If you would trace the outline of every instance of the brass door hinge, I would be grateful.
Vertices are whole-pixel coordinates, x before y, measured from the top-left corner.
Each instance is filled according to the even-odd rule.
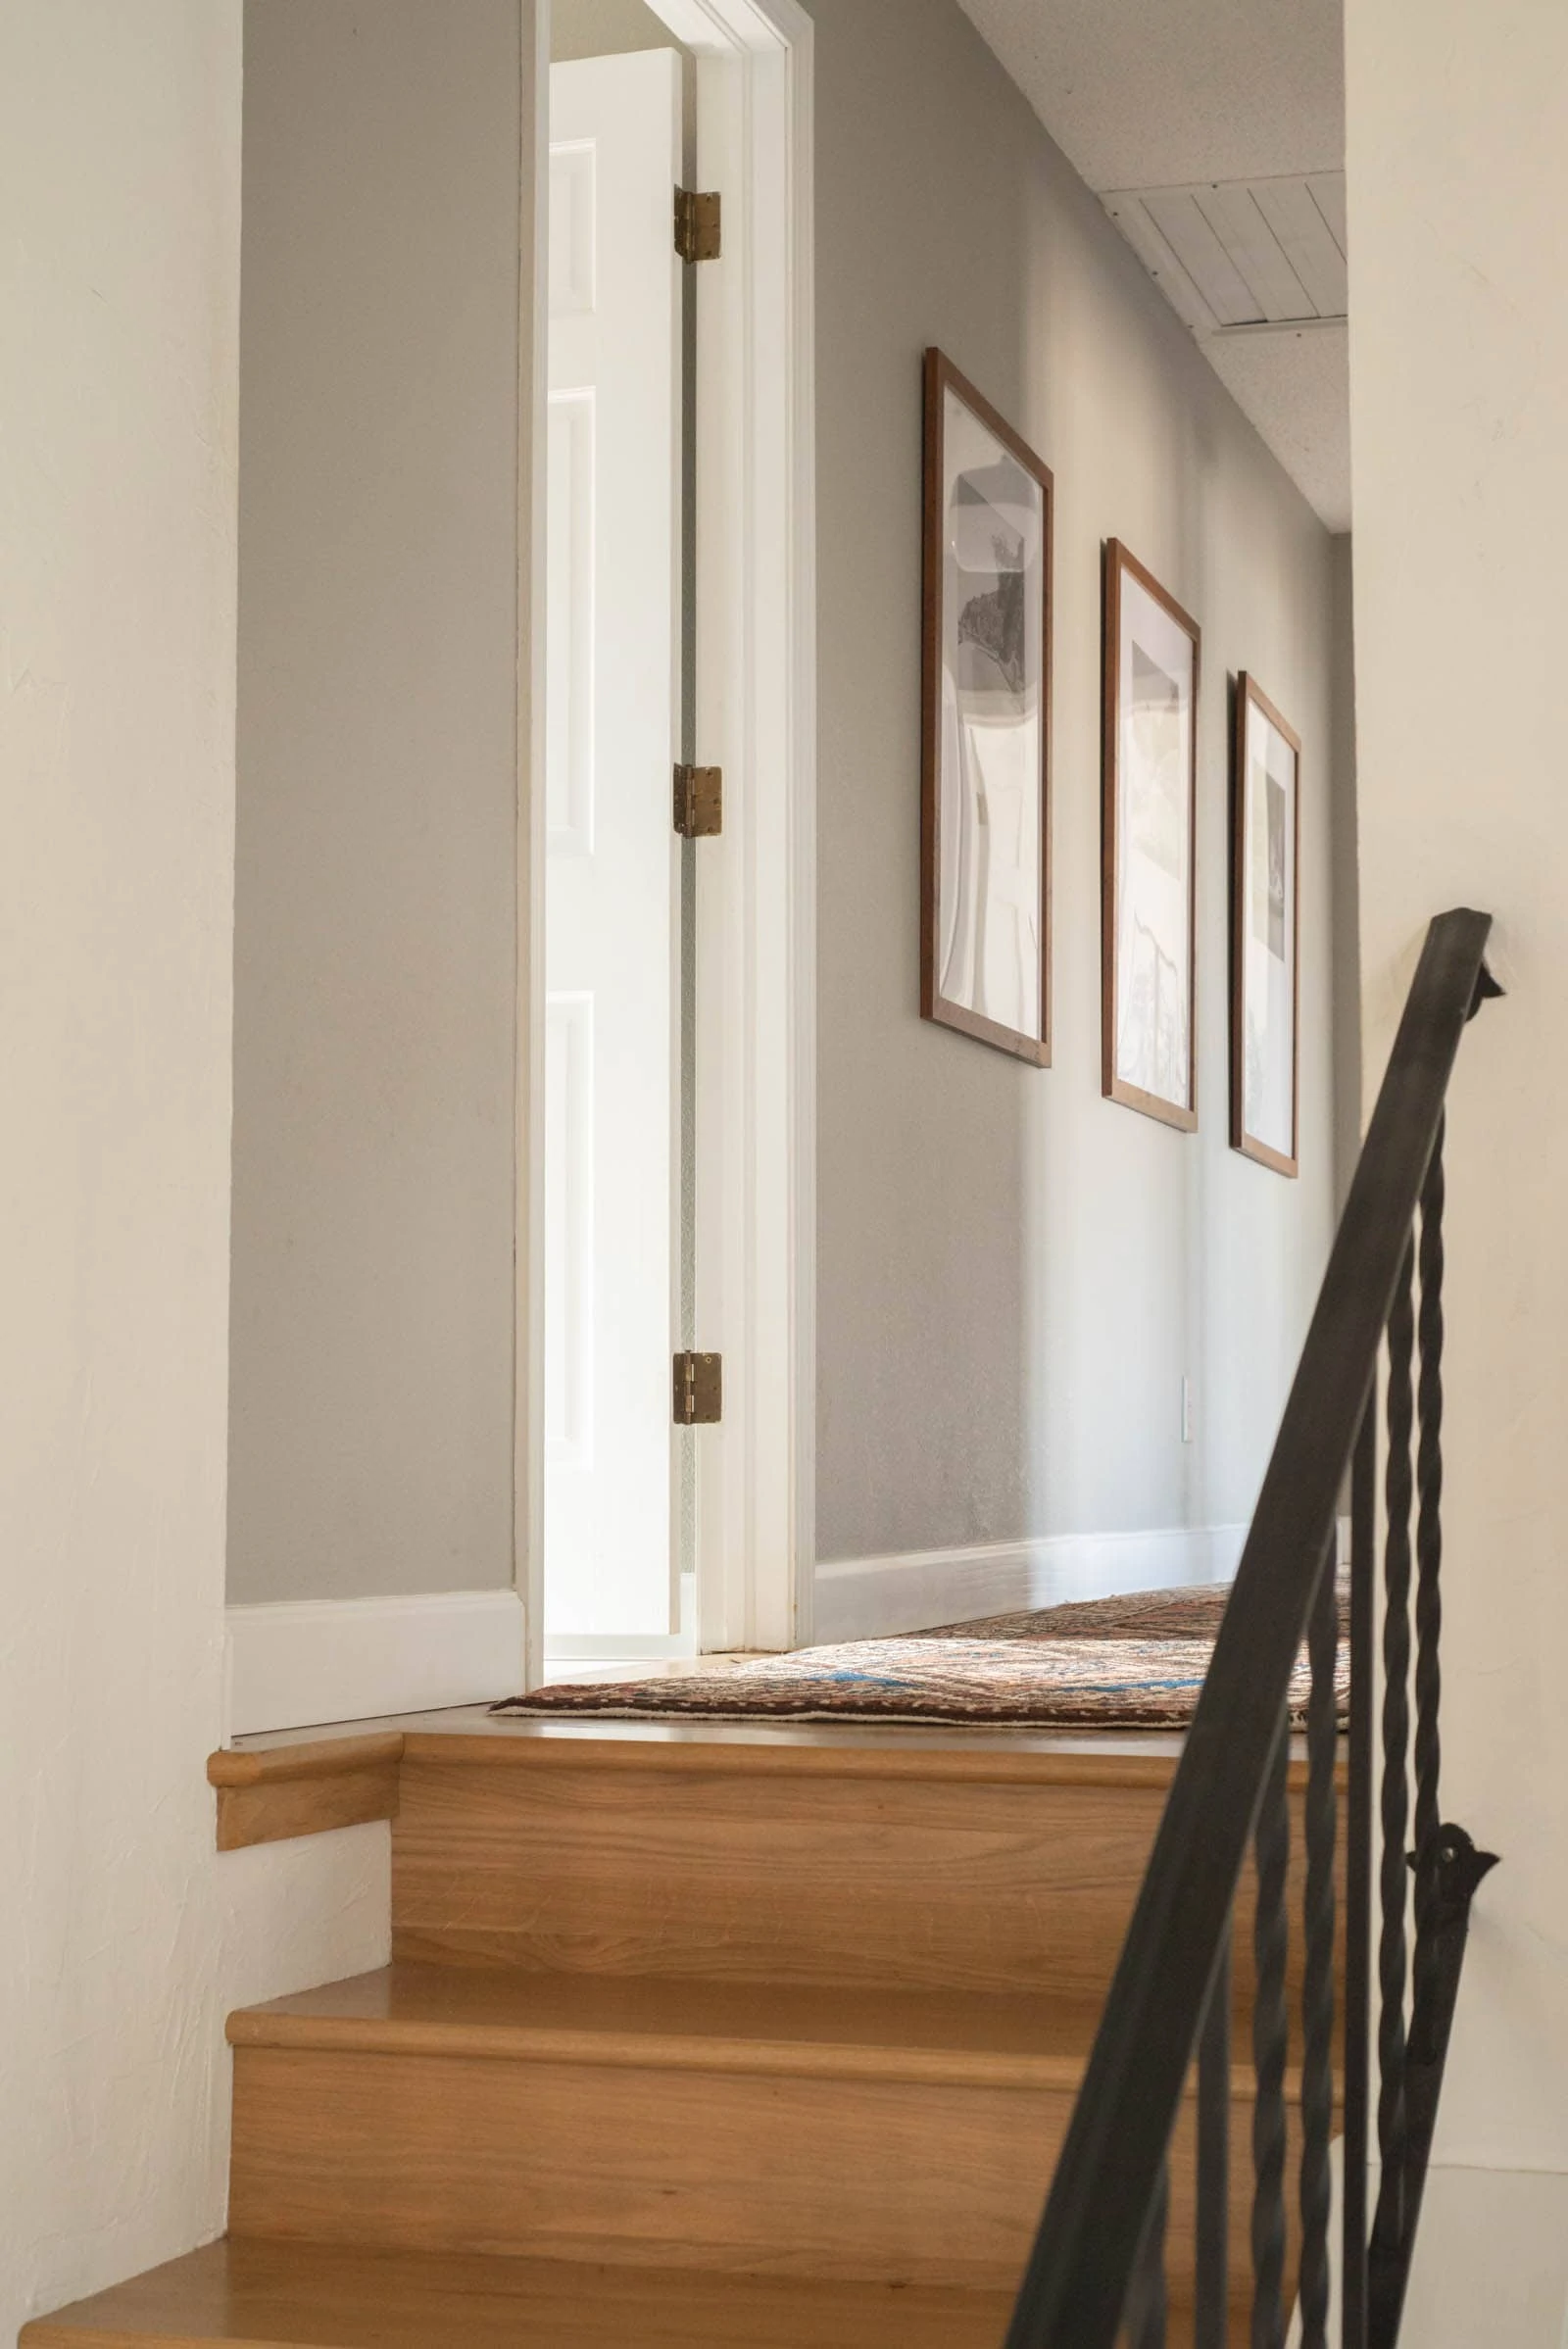
[[[677,188],[674,195],[674,228],[675,248],[681,260],[689,264],[719,259],[721,254],[721,198],[718,192],[698,192]]]
[[[683,1352],[674,1356],[673,1371],[674,1421],[679,1426],[717,1424],[722,1418],[722,1357],[715,1353]]]
[[[680,764],[674,769],[674,829],[684,839],[716,836],[722,832],[722,769],[716,766],[699,766]]]

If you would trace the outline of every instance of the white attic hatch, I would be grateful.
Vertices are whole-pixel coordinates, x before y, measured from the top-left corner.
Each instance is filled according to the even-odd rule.
[[[1322,325],[1346,320],[1348,301],[1346,179],[1343,171],[1160,188],[1123,189],[1102,193],[1102,202],[1185,322],[1202,336],[1286,324]]]

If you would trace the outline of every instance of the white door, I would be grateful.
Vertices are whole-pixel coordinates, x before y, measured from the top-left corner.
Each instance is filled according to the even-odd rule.
[[[672,49],[556,65],[551,72],[547,641],[545,1591],[546,1638],[647,1640],[675,1629],[671,1360],[674,1347],[678,1041],[678,855],[672,820],[672,767],[678,755],[681,288],[671,220],[681,154],[681,63]]]

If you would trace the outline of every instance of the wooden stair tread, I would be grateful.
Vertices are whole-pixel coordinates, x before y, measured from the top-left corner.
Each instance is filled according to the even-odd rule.
[[[615,1977],[404,1962],[231,2013],[226,2035],[235,2048],[633,2066],[645,2069],[713,2070],[1077,2089],[1098,2029],[1101,2002],[1004,1993],[849,1989],[832,1986],[653,1977]],[[1232,2094],[1250,2101],[1255,2083],[1244,2047],[1237,2046]],[[1294,2065],[1286,2078],[1289,2094],[1299,2092]]]
[[[227,2033],[234,2047],[632,2065],[653,2069],[731,2070],[1074,2087],[1081,2075],[1099,2019],[1099,2003],[988,1992],[849,1989],[811,1984],[546,1973],[398,1962],[386,1968],[234,2013]]]
[[[219,2243],[23,2328],[19,2349],[211,2349],[224,2343],[247,2349],[999,2349],[1011,2306],[1006,2293],[935,2286],[893,2286],[486,2256],[397,2252],[237,2239]]]

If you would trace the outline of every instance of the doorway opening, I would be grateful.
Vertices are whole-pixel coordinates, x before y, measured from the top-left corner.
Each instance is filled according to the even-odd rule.
[[[789,0],[557,0],[541,29],[538,206],[532,762],[524,1224],[528,1375],[521,1383],[530,1681],[743,1646],[789,1647],[806,1635],[810,1580],[810,970],[812,830],[809,20]],[[677,189],[713,199],[700,258],[677,252]],[[681,822],[680,781],[704,773],[704,813]],[[692,1363],[701,1364],[698,1425],[678,1425]]]

